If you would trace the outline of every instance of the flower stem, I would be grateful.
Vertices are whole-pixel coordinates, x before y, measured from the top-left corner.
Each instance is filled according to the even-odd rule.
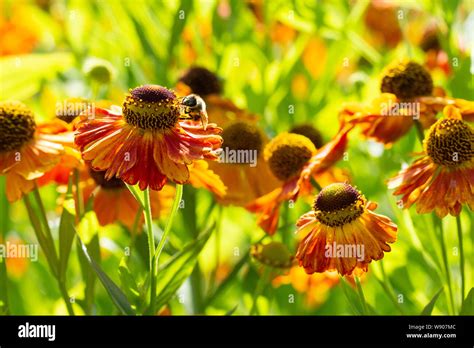
[[[66,287],[65,282],[62,281],[58,279],[58,283],[62,297],[64,301],[69,315],[71,316],[75,316],[75,314],[72,305],[70,301],[70,298]]]
[[[135,199],[138,203],[142,209],[145,209],[144,203],[140,196],[140,195],[136,189],[135,186],[127,184],[126,185],[130,192],[134,197]]]
[[[215,231],[215,253],[214,257],[215,267],[212,271],[210,276],[209,285],[209,293],[213,292],[216,286],[216,280],[217,272],[220,262],[220,250],[221,238],[220,234],[223,208],[220,204],[217,208],[216,228]]]
[[[183,190],[183,185],[176,184],[176,191],[172,209],[170,213],[169,219],[166,225],[164,232],[155,252],[155,261],[158,266],[160,256],[166,242],[167,237],[170,231],[180,203],[182,198]],[[155,269],[158,270],[158,267]]]
[[[78,169],[74,169],[73,176],[74,174],[74,182],[76,189],[76,200],[77,208],[76,206],[77,212],[77,217],[78,221],[80,221],[84,213],[84,204],[82,191],[80,188],[80,178],[79,171]]]
[[[265,286],[269,279],[270,274],[272,269],[269,267],[265,267],[262,275],[259,279],[256,288],[253,299],[253,302],[249,315],[253,315],[257,313],[258,310],[257,305],[258,299],[262,293],[265,287]]]
[[[155,269],[154,255],[155,251],[155,243],[152,225],[152,217],[150,199],[150,193],[149,188],[146,188],[144,192],[144,198],[143,202],[144,204],[144,208],[143,212],[144,214],[147,233],[148,244],[149,250],[149,267],[150,273],[149,273],[151,285],[150,288],[151,289],[150,296],[150,305],[152,309],[156,298],[156,294],[154,290],[156,286]]]
[[[380,280],[377,276],[376,278],[377,280],[380,284],[389,298],[397,309],[397,311],[398,309],[403,316],[405,313],[402,307],[398,301],[396,297],[396,295],[388,277],[387,276],[384,269],[383,260],[380,260],[379,264],[382,275],[382,280]]]
[[[362,304],[363,310],[363,315],[367,315],[368,313],[367,303],[366,302],[362,287],[361,288],[360,280],[358,276],[354,276],[355,281],[357,289],[358,294]]]
[[[461,221],[460,216],[459,214],[456,218],[458,236],[459,244],[460,261],[461,279],[461,304],[464,300],[465,292],[465,261],[464,256],[463,239]]]
[[[167,239],[167,237],[170,231],[180,203],[182,198],[183,190],[183,185],[177,184],[175,196],[172,208],[169,218],[162,236],[159,242],[157,247],[151,255],[153,255],[152,262],[152,270],[150,286],[151,292],[150,310],[153,314],[155,310],[154,306],[156,302],[156,278],[158,273],[159,263],[159,259]],[[145,212],[147,209],[147,204],[149,207],[149,196],[148,198],[148,204],[145,200]],[[150,211],[150,218],[151,216],[151,208]]]
[[[43,225],[44,230],[45,232],[46,240],[50,249],[53,254],[55,261],[56,262],[57,262],[57,258],[56,251],[52,234],[47,218],[46,211],[39,192],[37,185],[35,181],[34,191],[33,189],[34,196],[40,210],[40,220]]]
[[[313,178],[315,177],[311,177],[311,179],[310,179],[313,186],[317,188],[316,189],[319,191],[317,192],[321,192],[322,188],[320,184],[316,181],[317,180]]]
[[[65,303],[68,313],[73,316],[75,315],[66,287],[64,280],[60,279],[60,276],[58,272],[59,262],[56,252],[52,235],[46,216],[46,212],[36,185],[33,192],[40,211],[40,220],[39,220],[27,195],[24,196],[24,200],[30,220],[34,229],[39,242],[45,253],[48,263],[53,274],[57,281],[61,295]],[[46,234],[43,233],[44,230]]]
[[[440,232],[439,239],[442,252],[442,257],[444,269],[446,277],[447,284],[449,292],[449,302],[451,306],[452,313],[454,313],[454,300],[452,287],[451,278],[448,262],[447,255],[447,251],[445,242],[444,237],[444,231],[442,221],[438,219],[436,215],[433,215],[433,219],[435,224],[438,228]]]

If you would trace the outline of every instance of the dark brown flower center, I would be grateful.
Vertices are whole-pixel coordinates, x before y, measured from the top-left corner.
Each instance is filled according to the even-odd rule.
[[[123,114],[125,121],[129,124],[145,130],[158,130],[162,131],[171,129],[177,124],[180,114],[180,107],[178,99],[174,93],[166,88],[158,85],[144,85],[131,90],[127,96],[123,104]]]
[[[231,150],[255,150],[259,153],[262,149],[263,143],[262,135],[260,131],[255,125],[243,122],[239,122],[237,121],[224,128],[222,135],[223,141],[223,148],[227,148]]]
[[[105,189],[122,189],[126,187],[124,183],[121,179],[115,178],[115,177],[108,180],[105,177],[105,175],[106,171],[96,171],[91,168],[89,168],[89,173],[92,178],[95,182],[98,185]]]
[[[430,74],[424,67],[414,62],[409,62],[407,63],[400,63],[393,67],[389,68],[382,80],[381,87],[381,92],[394,94],[401,99],[408,99],[421,96],[431,95],[433,90],[433,82]]]
[[[354,203],[358,199],[360,195],[358,191],[350,185],[345,183],[334,183],[327,186],[319,193],[314,203],[315,210],[327,211],[327,212],[339,210],[349,206]]]
[[[290,133],[293,133],[302,135],[306,137],[311,140],[311,141],[315,146],[318,149],[324,145],[324,142],[321,134],[316,128],[309,124],[301,124],[303,125],[298,125],[294,127],[290,130]]]
[[[36,126],[33,113],[27,106],[20,102],[12,101],[0,102],[0,152],[3,152],[20,149],[22,145],[33,139]]]
[[[270,168],[275,176],[279,179],[285,181],[297,175],[312,156],[316,149],[313,143],[306,137],[298,134],[290,133],[282,133],[276,137],[269,143],[266,145],[264,153],[265,159],[269,164]]]
[[[211,94],[221,94],[222,90],[222,85],[220,79],[212,72],[205,68],[201,67],[191,67],[179,80],[191,88],[192,92],[204,97]]]
[[[427,153],[436,164],[446,166],[457,166],[469,161],[474,157],[474,131],[472,127],[462,120],[456,119],[441,119],[434,124],[430,129],[427,137],[425,141],[425,146]]]
[[[335,183],[327,186],[316,196],[313,207],[317,218],[323,224],[334,227],[343,225],[349,223],[354,220],[362,214],[364,210],[365,200],[361,193],[356,189],[350,185],[345,183]]]

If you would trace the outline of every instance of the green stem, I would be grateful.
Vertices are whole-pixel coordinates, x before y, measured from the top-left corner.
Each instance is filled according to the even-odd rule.
[[[152,269],[150,286],[151,292],[150,310],[154,314],[155,307],[154,309],[156,298],[156,278],[158,273],[159,263],[159,259],[167,239],[167,237],[170,231],[179,206],[180,202],[182,198],[183,190],[183,185],[177,184],[175,196],[172,208],[166,227],[156,249],[151,254],[153,258],[151,259],[152,263]],[[149,196],[148,198],[148,204],[145,200],[145,212],[147,209],[147,203],[149,206]],[[150,218],[151,216],[151,209],[150,211]]]
[[[29,196],[25,195],[23,198],[28,214],[31,223],[39,243],[44,252],[49,266],[54,276],[57,277],[57,260],[54,260],[53,255],[52,257],[52,252],[48,243],[45,236],[44,236],[42,227],[37,215],[31,203]]]
[[[159,263],[159,259],[161,255],[163,249],[166,242],[167,237],[170,231],[180,203],[182,198],[183,190],[183,185],[177,184],[176,187],[176,191],[172,209],[170,213],[169,219],[166,226],[163,234],[155,252],[155,261],[158,266]]]
[[[43,225],[44,230],[46,238],[46,240],[53,255],[55,262],[57,262],[58,258],[56,252],[54,240],[51,230],[48,223],[46,211],[37,185],[35,181],[35,183],[33,193],[36,201],[40,210],[40,220]]]
[[[76,195],[77,213],[78,221],[80,221],[84,213],[84,203],[82,191],[80,188],[80,176],[79,171],[78,169],[74,169],[73,176],[74,174],[74,181],[76,189]]]
[[[376,278],[379,283],[382,287],[387,295],[394,305],[400,312],[403,316],[405,314],[403,309],[399,302],[398,302],[392,286],[391,285],[390,281],[386,275],[383,264],[383,260],[379,260],[381,261],[379,263],[382,275],[382,280],[380,280],[377,276]]]
[[[127,184],[126,185],[130,192],[134,197],[135,199],[138,203],[142,209],[145,209],[145,206],[143,201],[135,186]]]
[[[62,297],[66,305],[67,310],[69,315],[71,316],[75,316],[75,314],[72,305],[70,301],[70,298],[64,282],[58,279],[58,283]]]
[[[249,315],[255,315],[258,311],[258,299],[262,293],[265,288],[272,270],[270,267],[265,267],[262,276],[259,278],[254,295],[253,300],[253,302]]]
[[[152,224],[152,216],[150,200],[150,192],[148,187],[144,192],[144,214],[147,233],[148,244],[149,250],[149,266],[150,274],[149,272],[150,280],[150,307],[154,308],[156,297],[156,292],[153,290],[156,288],[155,267],[154,257],[155,249],[155,243]]]
[[[217,270],[219,266],[220,262],[220,233],[223,208],[220,204],[218,207],[216,222],[215,237],[215,267],[212,272],[210,277],[209,284],[209,293],[213,292],[216,286],[215,281],[216,283]]]
[[[311,179],[310,179],[313,186],[317,188],[317,189],[319,193],[322,189],[321,185],[313,178],[315,177],[311,177]]]
[[[362,287],[361,288],[360,280],[358,276],[354,276],[355,281],[357,289],[358,294],[363,308],[363,315],[367,315],[368,313],[367,303],[366,302]]]
[[[451,276],[447,256],[447,250],[444,238],[444,231],[442,221],[438,219],[436,215],[433,215],[434,223],[438,228],[440,232],[439,239],[442,252],[442,257],[444,269],[446,277],[449,294],[449,301],[451,308],[451,313],[455,314],[454,313],[454,300],[451,280]]]
[[[25,207],[26,206],[30,220],[34,229],[39,242],[44,251],[51,270],[58,283],[59,288],[69,314],[70,315],[75,315],[64,281],[60,279],[58,272],[59,263],[54,245],[54,241],[48,224],[44,207],[36,185],[33,192],[40,211],[40,221],[35,213],[28,196],[24,196]],[[46,235],[42,233],[45,229]],[[41,225],[43,222],[43,228]]]
[[[461,222],[460,216],[459,214],[456,218],[458,236],[459,244],[460,262],[461,280],[461,304],[464,300],[465,292],[465,262],[464,255],[463,240],[463,236]]]

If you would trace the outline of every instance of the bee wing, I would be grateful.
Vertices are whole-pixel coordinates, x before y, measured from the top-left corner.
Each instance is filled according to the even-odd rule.
[[[205,130],[207,129],[208,121],[208,115],[206,109],[207,108],[203,108],[200,112],[200,117],[203,128]]]

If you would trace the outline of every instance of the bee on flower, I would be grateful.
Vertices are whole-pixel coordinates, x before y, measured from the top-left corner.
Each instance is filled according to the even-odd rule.
[[[219,78],[209,70],[201,67],[192,67],[181,77],[177,85],[177,91],[181,94],[196,93],[200,95],[206,103],[209,120],[216,123],[223,128],[222,136],[223,140],[221,156],[218,161],[207,161],[210,170],[220,177],[227,189],[225,195],[216,195],[216,199],[220,204],[229,205],[244,206],[261,196],[268,193],[278,187],[280,183],[272,173],[263,157],[263,149],[268,140],[267,136],[258,124],[257,116],[237,107],[229,100],[222,97],[223,87]],[[243,158],[239,158],[238,154],[244,154]]]
[[[155,190],[161,190],[168,180],[181,184],[187,183],[190,178],[189,166],[195,161],[203,159],[218,160],[217,150],[222,142],[221,129],[211,122],[204,130],[202,124],[188,119],[189,115],[183,112],[182,98],[178,98],[175,93],[164,87],[156,85],[145,85],[130,90],[120,110],[117,106],[109,109],[95,108],[93,117],[86,112],[81,116],[83,120],[77,125],[75,143],[81,150],[83,159],[89,162],[94,170],[105,171],[105,179],[118,178],[131,185],[138,184],[141,190],[148,188]]]

